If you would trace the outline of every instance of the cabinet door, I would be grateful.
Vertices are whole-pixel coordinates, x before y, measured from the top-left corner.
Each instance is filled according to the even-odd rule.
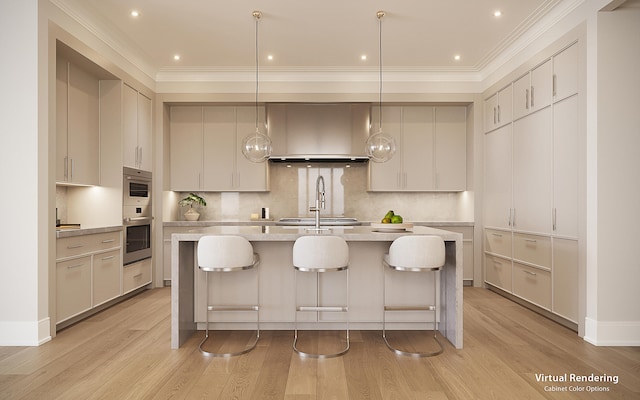
[[[512,113],[513,105],[512,107],[513,97],[513,88],[511,84],[499,91],[498,96],[498,100],[496,114],[498,126],[502,126],[512,121]]]
[[[153,167],[152,162],[152,100],[140,93],[138,93],[137,100],[138,107],[137,108],[138,112],[137,116],[138,122],[138,150],[139,154],[138,158],[139,168],[151,172]]]
[[[512,125],[506,125],[498,129],[484,135],[484,160],[485,168],[484,172],[485,182],[484,220],[487,227],[493,227],[509,229],[511,225],[512,191]]]
[[[268,190],[268,162],[253,162],[247,159],[242,152],[241,148],[243,140],[246,136],[255,133],[256,117],[256,107],[237,107],[236,114],[236,142],[234,146],[236,154],[236,183],[235,188],[240,191],[264,191]],[[265,111],[264,107],[258,107],[258,124],[261,132],[265,133]]]
[[[484,101],[484,131],[488,132],[492,130],[498,126],[498,107],[497,109],[498,101],[498,93],[496,93]]]
[[[555,103],[553,117],[553,232],[563,236],[577,238],[578,234],[578,169],[579,165],[578,148],[578,125],[579,115],[578,94]]]
[[[553,238],[553,311],[563,317],[577,323],[578,315],[578,242],[574,240],[569,240]]]
[[[201,189],[202,162],[203,130],[203,108],[194,106],[173,106],[170,112],[170,137],[171,175],[171,189],[175,191],[195,191]]]
[[[204,167],[203,171],[204,181],[203,189],[209,191],[220,191],[233,190],[237,182],[235,174],[236,154],[235,107],[227,106],[215,106],[211,107],[204,107],[204,111],[203,116],[204,120],[203,163]],[[193,151],[199,151],[199,148],[194,148]]]
[[[485,254],[485,282],[509,292],[512,290],[512,261],[510,260]]]
[[[153,259],[149,258],[123,267],[122,281],[123,295],[136,289],[151,283],[152,277],[151,268]]]
[[[403,107],[402,126],[402,167],[404,172],[402,177],[403,189],[409,191],[416,191],[433,190],[435,187],[434,130],[434,107],[420,106]]]
[[[394,191],[402,189],[401,162],[403,145],[401,139],[402,107],[396,106],[392,107],[382,107],[382,124],[386,133],[394,137],[396,144],[396,154],[388,161],[383,163],[369,162],[369,190],[374,191]],[[371,134],[379,133],[380,125],[380,107],[372,107],[372,123]]]
[[[435,190],[462,191],[466,190],[466,107],[436,107],[435,112],[435,149],[434,153],[435,163]]]
[[[113,299],[117,297],[121,294],[121,280],[120,273],[122,265],[120,254],[120,249],[93,255],[93,276],[92,280],[93,296],[93,300],[92,304],[94,307]]]
[[[67,145],[69,158],[68,177],[69,182],[93,185],[97,185],[99,181],[99,87],[97,78],[70,63],[69,66],[68,107],[68,141]]]
[[[67,150],[68,137],[67,133],[68,129],[67,119],[68,115],[68,61],[58,58],[56,65],[56,140],[57,144],[56,157],[56,182],[66,182],[68,171],[68,148]]]
[[[74,316],[91,308],[91,256],[87,256],[56,263],[56,305],[57,315],[56,322],[60,322]]]
[[[530,104],[530,87],[531,89],[530,73],[528,73],[516,80],[513,84],[513,119],[516,120],[526,115],[530,112],[531,105]]]
[[[551,60],[548,60],[531,71],[530,105],[531,107],[530,111],[533,112],[541,109],[550,105],[552,100],[552,92],[553,88],[552,81],[552,64]]]
[[[513,200],[514,209],[513,225],[515,229],[541,233],[551,233],[551,190],[552,186],[551,177],[552,138],[551,131],[551,108],[546,109],[533,113],[515,122],[513,126]]]
[[[559,101],[578,92],[579,64],[578,44],[576,43],[564,50],[553,58],[553,97],[554,101]]]
[[[123,132],[123,162],[125,167],[138,168],[138,111],[137,109],[138,105],[137,101],[138,91],[125,84],[123,86]]]

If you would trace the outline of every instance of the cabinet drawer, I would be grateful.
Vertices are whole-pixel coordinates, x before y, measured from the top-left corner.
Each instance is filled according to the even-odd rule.
[[[485,254],[485,281],[490,284],[506,291],[511,292],[512,288],[512,270],[511,261]]]
[[[121,261],[120,249],[111,251],[93,255],[93,300],[92,304],[94,307],[113,299],[119,296],[121,291],[121,278],[120,274],[122,262]]]
[[[108,249],[121,247],[121,231],[104,233],[84,235],[75,237],[63,238],[57,239],[56,244],[56,258],[59,259],[85,254]]]
[[[91,308],[91,256],[87,256],[56,263],[56,307],[57,313],[56,322],[60,322],[74,316]]]
[[[512,236],[511,232],[497,230],[487,229],[485,231],[485,252],[488,252],[506,257],[511,258],[512,254]]]
[[[551,269],[551,241],[549,237],[530,235],[518,233],[514,233],[513,237],[514,245],[514,259],[520,261]]]
[[[513,267],[513,293],[520,297],[546,309],[551,309],[551,272],[542,270],[514,262]]]
[[[123,295],[133,290],[148,284],[151,283],[151,259],[147,259],[139,262],[124,266],[123,273]]]

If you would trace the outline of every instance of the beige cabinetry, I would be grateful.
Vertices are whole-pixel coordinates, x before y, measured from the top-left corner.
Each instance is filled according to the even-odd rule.
[[[511,229],[512,211],[512,148],[513,136],[511,123],[495,130],[485,133],[484,138],[484,220],[485,226],[490,227],[507,229]]]
[[[547,59],[513,83],[513,121],[484,134],[484,213],[485,229],[484,254],[485,282],[523,300],[573,323],[577,323],[578,285],[579,158],[580,140],[580,119],[578,43],[574,43]],[[494,107],[490,95],[484,106]],[[485,109],[485,122],[493,111]]]
[[[141,261],[126,265],[123,267],[122,286],[122,291],[124,295],[134,290],[150,284],[152,281],[152,258],[148,258]]]
[[[108,301],[119,297],[121,293],[121,231],[111,232],[56,239],[56,324],[81,314]]]
[[[552,138],[551,109],[548,107],[513,122],[513,202],[512,225],[514,229],[535,232],[551,233],[551,212],[552,186],[551,182],[552,154]]]
[[[246,160],[241,151],[242,139],[247,135],[255,132],[255,107],[225,106],[173,106],[170,111],[171,173],[171,189],[177,191],[268,191],[268,163],[254,163]],[[264,125],[264,107],[258,107],[258,119]]]
[[[99,181],[99,80],[89,72],[59,56],[56,63],[56,140],[57,144],[56,169],[56,183],[69,183],[74,184],[97,185]]]
[[[124,166],[150,171],[152,170],[152,103],[150,99],[127,84],[123,84],[123,153]]]
[[[512,100],[513,90],[511,82],[509,85],[495,93],[484,101],[484,128],[485,132],[493,130],[511,122],[512,120]]]
[[[552,61],[549,59],[524,75],[513,83],[513,119],[515,120],[533,112],[543,109],[551,104],[553,87],[552,82]]]
[[[395,156],[387,163],[369,163],[369,190],[374,191],[461,191],[466,190],[466,108],[462,106],[390,106],[382,108],[384,131],[395,138],[397,150]],[[379,106],[372,109],[372,132],[379,131]]]

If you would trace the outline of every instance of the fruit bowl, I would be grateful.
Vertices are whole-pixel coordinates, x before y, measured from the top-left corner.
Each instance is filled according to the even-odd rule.
[[[372,230],[375,232],[402,232],[407,230],[413,228],[413,223],[371,223]]]

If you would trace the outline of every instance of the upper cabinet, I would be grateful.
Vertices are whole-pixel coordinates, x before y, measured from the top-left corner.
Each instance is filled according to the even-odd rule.
[[[484,130],[487,132],[505,125],[511,122],[512,118],[512,101],[513,89],[511,84],[510,84],[484,101]]]
[[[268,191],[268,162],[254,163],[245,158],[240,149],[243,137],[255,132],[256,108],[249,106],[173,106],[170,113],[171,189],[177,191]],[[265,116],[264,107],[258,107],[258,119],[264,127]]]
[[[462,106],[390,106],[382,108],[383,116],[383,130],[396,139],[396,153],[392,159],[384,163],[369,163],[369,191],[466,191],[466,107]],[[379,107],[374,107],[372,117],[372,132],[379,131]]]
[[[56,136],[57,145],[56,168],[56,183],[68,184],[98,185],[99,179],[99,79],[87,71],[59,56],[56,65]]]
[[[528,114],[549,106],[552,99],[552,61],[549,59],[520,78],[513,83],[513,119],[515,120]]]
[[[124,144],[123,148],[124,154],[123,153],[124,166],[150,171],[152,170],[152,104],[151,99],[124,83],[123,88],[123,113],[124,127],[123,140]]]
[[[553,57],[553,98],[554,102],[562,100],[578,92],[579,72],[579,63],[578,44],[574,43]]]

